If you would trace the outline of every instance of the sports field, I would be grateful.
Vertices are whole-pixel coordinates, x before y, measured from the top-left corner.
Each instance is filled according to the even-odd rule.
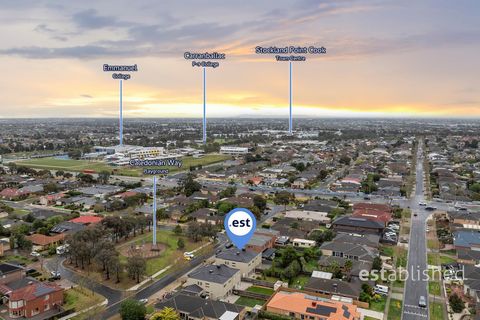
[[[131,166],[119,167],[112,166],[100,161],[76,160],[65,160],[53,158],[39,158],[35,159],[16,161],[17,165],[38,169],[57,170],[80,172],[84,170],[93,170],[97,173],[106,170],[116,175],[137,176],[141,176],[144,168],[130,167]],[[190,166],[207,165],[223,161],[231,157],[230,156],[215,154],[210,154],[200,158],[186,157],[180,158],[183,162],[183,166],[179,168],[177,167],[163,167],[159,169],[169,169],[170,173],[186,170],[188,170]]]

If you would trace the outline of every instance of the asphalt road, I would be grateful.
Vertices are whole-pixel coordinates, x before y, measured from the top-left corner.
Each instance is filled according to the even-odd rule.
[[[405,284],[402,314],[402,320],[425,319],[429,319],[428,304],[428,283],[423,273],[427,268],[426,235],[426,220],[430,212],[424,210],[424,207],[417,205],[421,202],[424,202],[424,182],[423,153],[423,144],[420,144],[417,155],[416,178],[415,196],[411,198],[412,219],[411,226],[409,247],[407,268],[409,275]],[[419,307],[419,302],[420,296],[424,296],[427,302],[427,308]]]

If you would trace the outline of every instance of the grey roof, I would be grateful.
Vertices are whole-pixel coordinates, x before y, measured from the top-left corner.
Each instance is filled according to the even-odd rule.
[[[476,246],[480,245],[480,231],[478,230],[459,230],[454,232],[454,237],[453,241],[455,246],[466,247]]]
[[[238,262],[247,263],[253,260],[257,256],[260,254],[249,250],[240,250],[234,247],[233,247],[229,249],[224,249],[219,253],[216,256],[217,258],[230,261],[234,261]]]
[[[194,284],[187,286],[181,289],[182,293],[188,294],[192,294],[197,295],[203,292],[203,288],[195,284]]]
[[[81,230],[85,229],[86,227],[85,225],[68,221],[64,221],[54,226],[50,231],[54,233],[62,233],[66,232],[70,233],[74,233]]]
[[[189,274],[188,273],[188,277],[199,280],[217,283],[223,284],[233,277],[233,276],[240,271],[237,269],[231,268],[223,264],[221,265],[208,265],[200,267]]]
[[[476,212],[460,211],[448,211],[447,213],[451,218],[455,219],[474,220],[480,220],[480,212]]]
[[[206,318],[213,319],[218,319],[228,311],[232,312],[241,313],[245,308],[245,307],[229,303],[213,300],[207,300],[199,297],[186,295],[181,293],[170,298],[155,305],[156,308],[160,310],[166,307],[170,307],[176,310],[176,311],[188,314],[191,318],[202,319]]]
[[[342,216],[333,221],[333,225],[348,226],[356,227],[369,228],[378,229],[382,229],[385,227],[382,223],[375,221],[363,218],[352,217],[348,216]]]
[[[346,233],[338,233],[334,240],[332,241],[338,242],[336,241],[341,242],[359,244],[365,245],[374,248],[378,248],[379,246],[380,235],[371,234],[367,234],[359,236],[357,235],[353,235]]]
[[[89,195],[104,194],[104,195],[121,191],[122,189],[121,187],[110,185],[94,185],[96,186],[79,188],[78,191]]]
[[[271,240],[271,237],[265,235],[255,234],[250,238],[250,239],[248,243],[250,245],[259,246],[263,246]]]
[[[320,249],[325,250],[330,250],[336,252],[341,253],[345,256],[354,256],[358,257],[358,260],[367,261],[372,261],[378,254],[378,250],[364,245],[358,244],[349,243],[337,241],[333,241],[331,242],[327,242],[321,245]]]
[[[361,291],[362,281],[353,281],[349,282],[336,279],[310,278],[308,282],[304,287],[305,291],[321,292],[331,294],[343,295],[349,297],[355,298],[359,297]]]
[[[22,288],[26,286],[30,283],[39,283],[39,281],[31,277],[26,277],[8,283],[7,286],[12,290],[16,290]]]
[[[18,266],[6,263],[2,263],[1,265],[0,263],[0,275],[6,275],[6,274],[20,270],[23,270],[23,268]]]
[[[457,251],[457,255],[458,259],[467,260],[473,260],[475,261],[480,260],[480,251],[468,249],[458,248]]]

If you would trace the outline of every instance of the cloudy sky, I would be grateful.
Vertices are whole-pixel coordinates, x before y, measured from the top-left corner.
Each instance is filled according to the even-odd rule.
[[[78,1],[0,0],[0,64],[2,72],[0,79],[0,117],[115,117],[118,113],[118,81],[102,71],[102,64],[138,64],[139,71],[124,83],[124,109],[127,117],[200,117],[202,113],[202,71],[183,58],[184,51],[209,52],[215,51],[227,53],[227,58],[217,69],[207,69],[207,101],[208,115],[214,117],[237,116],[284,116],[288,114],[288,63],[274,61],[273,56],[254,55],[255,46],[325,46],[328,55],[308,57],[306,62],[295,62],[293,66],[293,92],[294,114],[305,116],[389,116],[480,117],[480,1],[413,0],[397,1],[365,0],[361,1],[347,0],[326,1],[320,0],[230,1],[208,0],[144,0]]]

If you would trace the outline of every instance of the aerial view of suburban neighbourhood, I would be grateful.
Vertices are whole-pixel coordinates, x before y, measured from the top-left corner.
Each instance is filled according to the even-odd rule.
[[[480,68],[480,3],[475,0],[378,1],[374,0],[219,1],[91,0],[68,2],[45,0],[0,0],[0,239],[0,320],[90,320],[480,320]]]

